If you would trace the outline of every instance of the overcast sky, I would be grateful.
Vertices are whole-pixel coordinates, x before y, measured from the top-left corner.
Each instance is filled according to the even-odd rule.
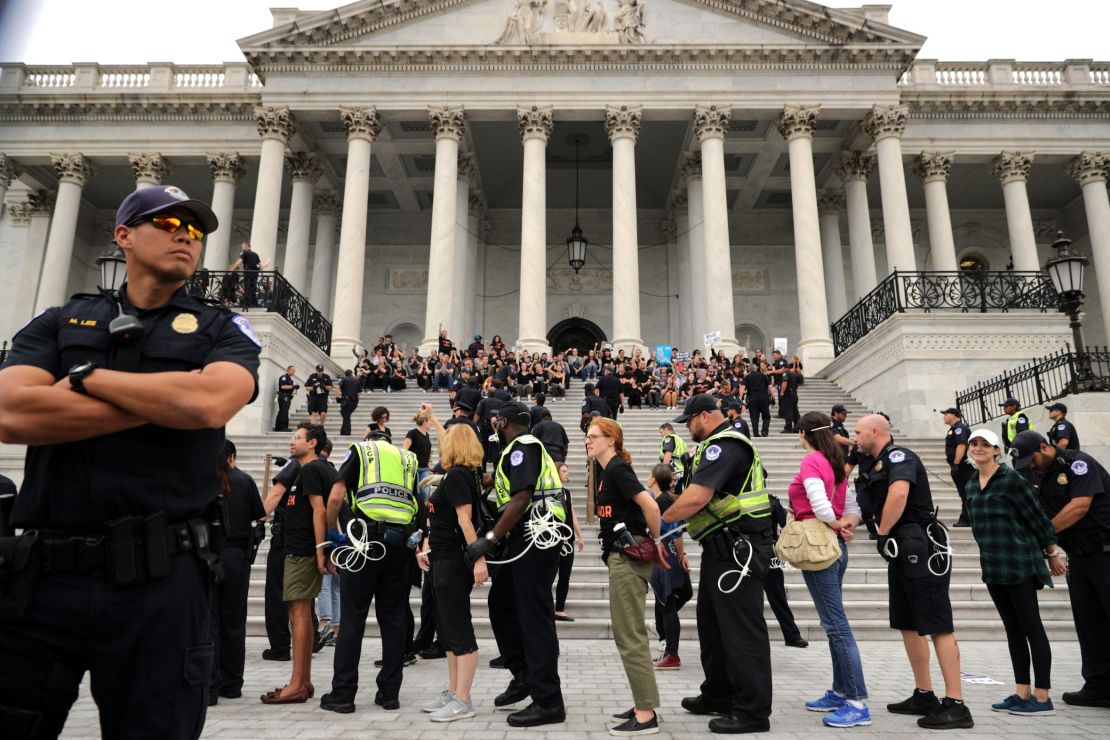
[[[104,64],[133,64],[157,61],[199,64],[243,60],[234,40],[268,29],[271,25],[270,5],[316,10],[338,7],[345,3],[335,0],[191,0],[174,4],[137,0],[0,0],[0,61],[16,61],[34,64],[67,64],[75,62],[98,62]],[[928,37],[920,57],[959,61],[1011,58],[1029,61],[1059,61],[1070,58],[1110,59],[1107,30],[1110,25],[1110,0],[892,0],[891,24]],[[857,7],[863,3],[833,0],[824,4],[835,7]]]

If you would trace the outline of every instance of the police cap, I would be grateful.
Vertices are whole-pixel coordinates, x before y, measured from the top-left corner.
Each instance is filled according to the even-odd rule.
[[[1017,434],[1012,441],[1009,453],[1012,459],[1012,464],[1015,469],[1020,470],[1026,468],[1031,463],[1034,453],[1038,452],[1041,445],[1046,443],[1045,437],[1035,431],[1027,430]]]
[[[1016,406],[1020,408],[1021,406],[1020,402],[1016,399],[1011,397],[1007,399],[998,405],[1003,408],[1009,406]]]
[[[145,217],[153,216],[174,208],[181,208],[191,213],[196,219],[205,233],[212,233],[218,229],[218,220],[210,206],[201,201],[192,199],[180,188],[172,185],[163,185],[150,187],[135,191],[126,197],[117,210],[115,226],[129,225]]]
[[[1047,411],[1059,411],[1065,414],[1068,412],[1068,408],[1065,404],[1061,403],[1053,403],[1045,407]]]
[[[700,393],[692,397],[685,403],[683,414],[672,420],[676,423],[686,424],[693,417],[703,412],[710,412],[718,409],[716,398],[707,393]]]
[[[962,418],[962,412],[956,407],[949,407],[941,411],[942,414],[952,414],[958,417]]]
[[[502,404],[497,413],[498,416],[526,428],[530,427],[530,413],[528,408],[523,404],[517,401],[509,401]]]

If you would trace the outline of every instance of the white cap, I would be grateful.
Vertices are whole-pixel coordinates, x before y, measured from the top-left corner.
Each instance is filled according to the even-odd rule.
[[[977,438],[981,438],[987,441],[987,443],[995,447],[1000,447],[1000,442],[996,433],[988,429],[981,429],[972,433],[969,439],[969,442]]]

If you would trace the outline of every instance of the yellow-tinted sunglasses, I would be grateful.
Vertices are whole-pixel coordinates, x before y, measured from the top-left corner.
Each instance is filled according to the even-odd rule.
[[[151,216],[149,221],[154,227],[169,233],[175,233],[184,225],[190,238],[198,241],[204,239],[205,233],[192,223],[187,222],[180,218],[172,216],[162,215]]]

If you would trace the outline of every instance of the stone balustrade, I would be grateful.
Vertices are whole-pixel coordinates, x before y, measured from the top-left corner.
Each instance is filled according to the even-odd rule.
[[[898,84],[904,89],[966,88],[999,89],[1030,88],[1068,88],[1088,86],[1110,86],[1110,63],[1085,60],[1070,60],[1062,62],[1021,62],[1013,60],[996,60],[969,62],[946,62],[918,59],[902,76]]]
[[[0,92],[5,91],[33,94],[37,91],[55,94],[63,90],[86,93],[115,93],[122,90],[141,90],[145,92],[258,92],[263,84],[247,63],[229,63],[221,65],[187,65],[161,64],[114,66],[91,64],[40,66],[13,63],[0,65]]]

